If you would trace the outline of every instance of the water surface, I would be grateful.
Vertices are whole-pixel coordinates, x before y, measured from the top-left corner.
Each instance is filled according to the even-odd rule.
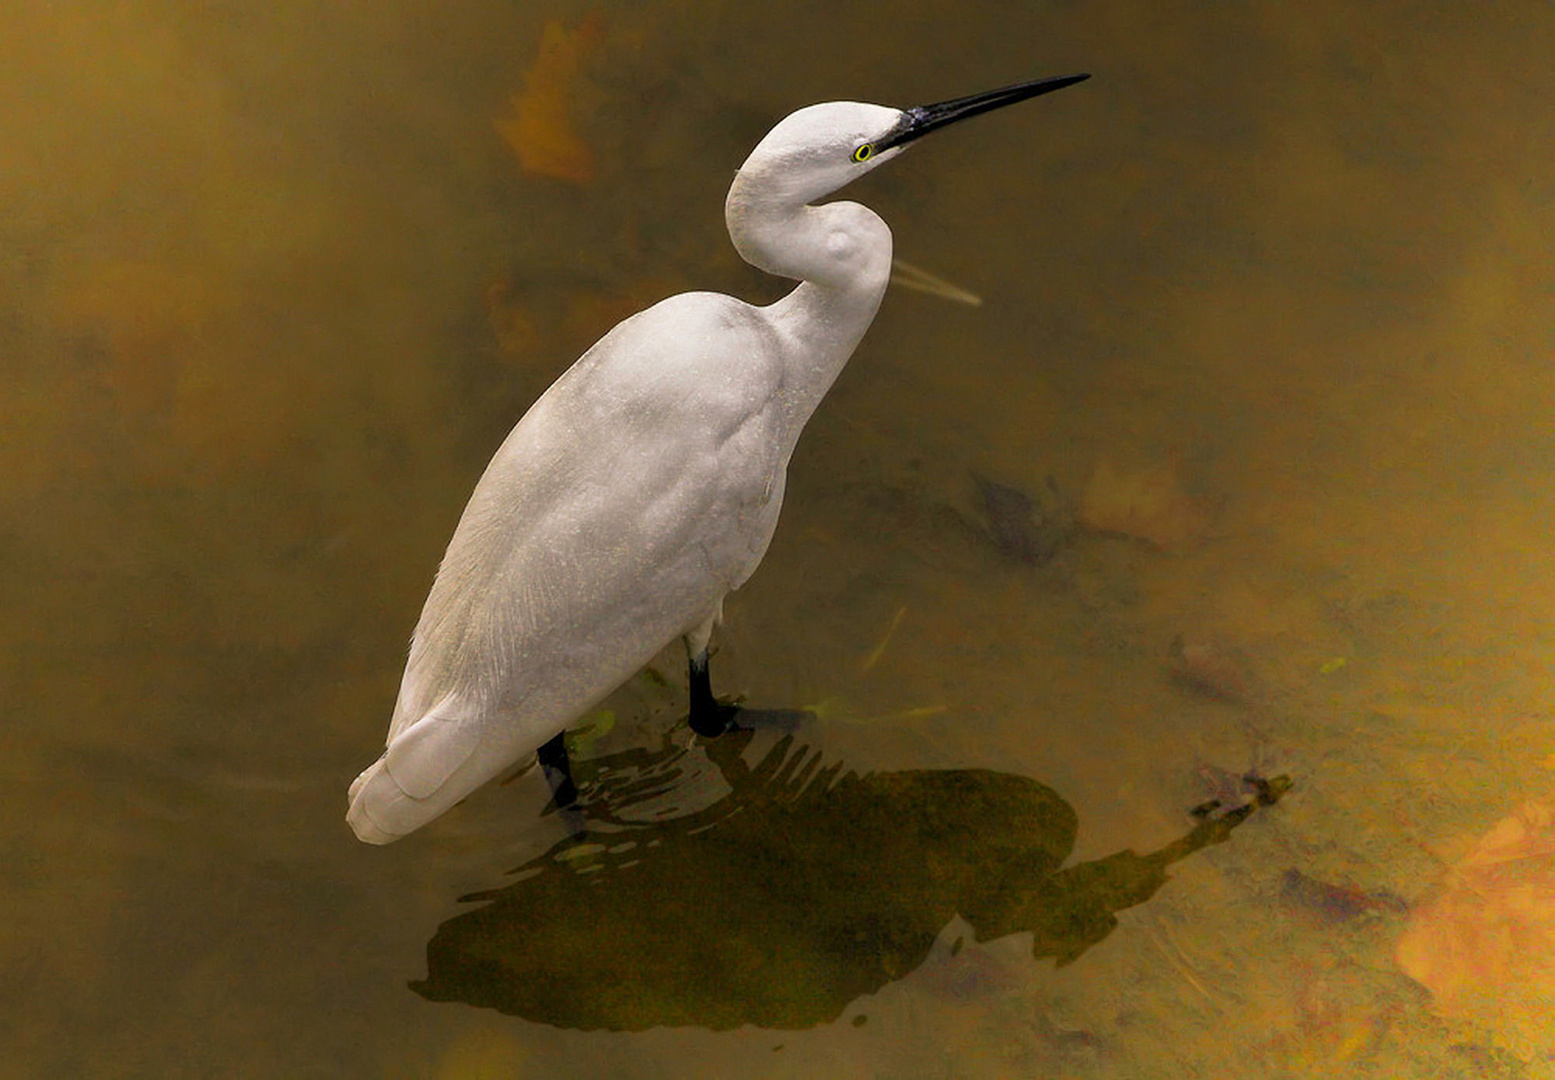
[[[81,3],[8,5],[0,23],[0,781],[0,1042],[5,1076],[742,1076],[1547,1075],[1555,979],[1546,808],[1551,796],[1555,357],[1555,28],[1547,5],[1236,4],[1181,11],[1133,2],[879,6],[384,4]],[[1255,795],[1247,774],[1293,784],[1216,844],[1186,853],[1098,939],[1060,966],[1027,922],[986,915],[1041,892],[1028,874],[930,904],[905,961],[824,1008],[777,1013],[733,995],[711,1023],[644,1002],[646,1023],[580,1024],[426,999],[429,941],[565,837],[536,774],[484,790],[433,826],[387,850],[359,846],[343,823],[345,785],[379,750],[412,625],[463,502],[493,449],[531,400],[615,320],[676,290],[709,287],[764,301],[783,287],[739,262],[722,231],[722,195],[734,168],[772,122],[799,105],[838,97],[907,105],[1076,70],[1090,82],[937,135],[850,191],[893,224],[898,255],[984,298],[977,308],[898,288],[798,447],[782,526],[763,569],[729,604],[714,679],[755,706],[811,711],[793,746],[840,777],[998,776],[1073,816],[1072,840],[1049,845],[1019,813],[936,852],[1036,844],[1053,873],[1162,850]],[[684,745],[682,661],[673,650],[595,717],[595,757]],[[589,906],[564,889],[532,914],[541,941],[594,927]],[[704,749],[689,749],[675,812],[697,813],[723,796]],[[716,879],[687,882],[686,943],[718,930]],[[853,805],[859,868],[907,842]],[[662,911],[633,926],[615,901],[600,924],[635,958]],[[1516,906],[1489,865],[1518,871]],[[795,881],[825,863],[793,853]]]

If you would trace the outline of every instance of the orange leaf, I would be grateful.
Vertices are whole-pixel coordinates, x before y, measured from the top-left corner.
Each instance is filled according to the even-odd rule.
[[[557,20],[549,20],[543,29],[538,56],[526,73],[524,90],[511,98],[514,116],[495,120],[497,130],[517,154],[522,168],[527,172],[580,184],[590,183],[596,174],[593,152],[573,128],[571,110],[575,87],[588,58],[597,51],[603,40],[603,24],[597,13],[590,13],[575,30],[569,31]]]
[[[1431,991],[1437,1009],[1444,1014],[1493,1017],[1498,1026],[1543,1016],[1555,992],[1555,804],[1533,801],[1495,825],[1466,856],[1452,866],[1445,884],[1435,898],[1417,907],[1395,948],[1395,960],[1404,972]]]

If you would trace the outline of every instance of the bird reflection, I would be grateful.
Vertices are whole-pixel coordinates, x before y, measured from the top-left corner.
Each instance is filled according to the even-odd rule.
[[[689,750],[672,745],[580,762],[582,830],[515,872],[513,884],[461,898],[486,904],[443,923],[428,945],[428,976],[410,987],[432,1001],[459,1001],[570,1029],[642,1030],[655,1026],[803,1028],[835,1020],[850,1002],[910,973],[924,962],[942,929],[958,914],[985,940],[1029,931],[1035,956],[1070,963],[1112,931],[1116,912],[1146,901],[1166,880],[1169,865],[1207,845],[1223,842],[1258,806],[1272,804],[1290,787],[1287,779],[1259,781],[1251,802],[1219,813],[1201,811],[1197,824],[1178,840],[1146,855],[1127,851],[1060,870],[1076,839],[1077,815],[1056,792],[1027,777],[979,769],[849,773],[784,735],[751,767],[742,755],[753,735],[741,730]],[[690,813],[677,803],[706,802]]]

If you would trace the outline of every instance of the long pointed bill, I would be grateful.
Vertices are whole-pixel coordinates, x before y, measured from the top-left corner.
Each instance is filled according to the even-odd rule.
[[[901,121],[873,145],[877,152],[908,143],[932,131],[958,121],[1021,101],[1064,88],[1089,78],[1087,73],[1032,81],[935,104],[905,109]]]

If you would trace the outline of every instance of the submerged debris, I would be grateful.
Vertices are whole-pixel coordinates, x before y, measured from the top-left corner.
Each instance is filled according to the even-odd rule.
[[[1201,821],[1211,820],[1216,811],[1246,806],[1273,805],[1292,786],[1289,778],[1283,775],[1268,780],[1256,770],[1235,773],[1210,765],[1202,765],[1195,771],[1211,793],[1211,797],[1190,809],[1189,815]]]
[[[1235,703],[1249,704],[1254,697],[1252,680],[1246,672],[1243,659],[1234,648],[1212,640],[1186,637],[1180,634],[1172,641],[1168,651],[1170,676],[1179,685],[1202,696]]]
[[[1051,475],[1035,499],[1019,489],[992,481],[974,473],[972,477],[978,489],[977,505],[986,520],[989,536],[1004,555],[1030,565],[1041,565],[1050,561],[1073,533],[1073,520]]]
[[[1402,913],[1408,911],[1408,904],[1400,897],[1385,890],[1370,892],[1354,886],[1335,884],[1310,877],[1292,866],[1283,873],[1280,880],[1280,895],[1285,902],[1333,922],[1346,922],[1372,913]]]

